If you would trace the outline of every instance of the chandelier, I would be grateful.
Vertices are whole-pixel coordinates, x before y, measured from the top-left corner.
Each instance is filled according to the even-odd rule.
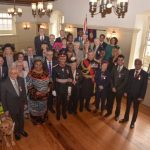
[[[15,16],[19,15],[17,16],[22,16],[22,9],[20,8],[16,8],[15,1],[15,0],[14,1],[14,7],[12,8],[8,8],[7,12],[8,12],[9,15]]]
[[[30,4],[32,5],[32,14],[35,18],[36,15],[39,15],[41,17],[44,15],[50,16],[52,12],[53,6],[54,5],[50,2],[44,4],[43,0],[42,2],[38,2],[37,4],[35,3]]]
[[[113,10],[114,12],[118,17],[119,18],[124,18],[125,14],[128,10],[128,0],[89,0],[89,12],[91,13],[91,17],[94,17],[94,15],[101,13],[101,17],[103,18],[107,16],[105,15],[112,13]],[[99,11],[96,10],[99,8]]]

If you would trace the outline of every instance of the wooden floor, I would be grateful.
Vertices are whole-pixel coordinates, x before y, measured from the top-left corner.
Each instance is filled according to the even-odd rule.
[[[78,113],[77,117],[69,114],[67,120],[61,119],[61,121],[56,120],[54,115],[50,113],[49,116],[49,121],[44,125],[33,126],[29,119],[25,121],[25,129],[29,134],[29,138],[23,138],[19,141],[17,143],[15,147],[8,149],[19,150],[150,150],[150,108],[141,105],[139,116],[134,129],[132,130],[129,128],[130,122],[124,125],[120,124],[113,119],[114,115],[105,120],[97,114],[90,113],[85,111],[82,113]],[[125,105],[123,102],[122,107],[122,112],[121,117],[123,116],[124,112]],[[3,150],[7,148],[3,148],[0,148]]]

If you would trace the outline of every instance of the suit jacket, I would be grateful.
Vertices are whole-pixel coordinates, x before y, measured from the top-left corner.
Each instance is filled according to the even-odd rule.
[[[20,95],[18,96],[9,77],[4,81],[3,81],[1,85],[4,88],[1,88],[1,97],[2,103],[4,110],[5,111],[9,111],[11,115],[12,114],[15,114],[19,112],[21,108],[23,111],[24,107],[24,103],[25,104],[27,100],[25,86],[24,79],[19,77],[17,79],[18,84],[19,88]]]
[[[3,66],[8,68],[8,66],[7,62],[6,57],[3,57],[4,61],[4,62]],[[15,56],[13,56],[13,61],[15,61]]]
[[[2,81],[3,81],[7,78],[8,74],[8,68],[4,66],[2,66],[2,72],[1,76],[2,76],[0,80],[0,92],[1,90],[1,85]],[[1,91],[0,93],[0,102],[1,100]]]
[[[129,72],[129,75],[127,84],[126,91],[124,91],[128,93],[128,96],[131,96],[136,99],[139,98],[145,99],[144,98],[146,93],[148,81],[148,73],[143,70],[142,69],[137,78],[134,77],[135,69],[131,69]]]
[[[29,67],[29,61],[27,54],[24,58],[24,60],[26,60],[28,64]],[[33,60],[34,59],[35,56],[36,58],[36,55],[33,55]],[[32,63],[32,66],[33,64],[34,60]],[[31,68],[29,68],[29,69],[30,69]]]
[[[96,87],[99,88],[99,86],[103,86],[105,91],[106,90],[108,89],[108,86],[110,82],[110,75],[109,71],[106,71],[103,76],[100,68],[96,71],[95,77]]]
[[[101,50],[106,50],[107,44],[108,43],[104,42],[100,45]]]
[[[123,93],[127,85],[129,71],[128,70],[124,65],[122,69],[119,73],[117,69],[118,67],[119,66],[114,66],[111,73],[111,87],[114,88],[112,87],[116,88],[117,92],[122,93]]]
[[[35,47],[36,55],[41,56],[42,56],[41,45],[44,41],[45,42],[48,44],[48,48],[49,46],[50,48],[49,37],[44,35],[44,40],[42,41],[40,40],[40,36],[39,35],[35,37],[34,42]]]
[[[2,76],[0,80],[2,81],[7,78],[8,74],[8,68],[4,66],[2,66]]]
[[[55,60],[52,60],[52,67],[51,70],[52,68],[51,76],[53,72],[53,67],[54,67],[59,63]],[[47,72],[49,72],[49,66],[47,64],[47,60],[45,58],[44,65],[44,66]]]
[[[79,36],[75,38],[74,41],[75,42],[82,42],[82,36],[80,39]]]

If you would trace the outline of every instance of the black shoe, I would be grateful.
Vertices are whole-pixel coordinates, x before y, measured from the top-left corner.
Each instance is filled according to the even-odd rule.
[[[118,121],[119,119],[120,118],[115,116],[115,121]]]
[[[134,123],[131,123],[130,128],[131,129],[135,128],[134,127]]]
[[[60,116],[56,116],[56,118],[59,122],[60,119]]]
[[[90,108],[86,108],[87,111],[90,112],[91,112],[91,109]]]
[[[63,116],[64,119],[67,119],[67,115],[65,113]]]
[[[93,113],[97,113],[98,110],[96,108],[93,112]]]
[[[107,113],[103,116],[105,117],[109,117],[111,114],[112,113]]]
[[[19,134],[15,134],[15,138],[17,141],[21,139],[21,136]]]
[[[28,137],[28,133],[25,131],[24,131],[19,134],[23,135],[21,136]]]
[[[79,108],[79,111],[82,112],[83,112],[83,108]]]
[[[129,121],[126,119],[122,119],[118,122],[121,123],[125,123]]]
[[[51,113],[55,113],[55,110],[52,108],[49,109]]]

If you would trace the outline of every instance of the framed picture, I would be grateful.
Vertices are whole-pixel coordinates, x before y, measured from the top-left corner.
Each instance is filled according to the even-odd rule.
[[[96,29],[87,29],[86,35],[87,34],[88,35],[88,39],[91,39],[92,40],[97,37]],[[77,35],[78,37],[81,32],[83,33],[83,28],[77,28]]]

